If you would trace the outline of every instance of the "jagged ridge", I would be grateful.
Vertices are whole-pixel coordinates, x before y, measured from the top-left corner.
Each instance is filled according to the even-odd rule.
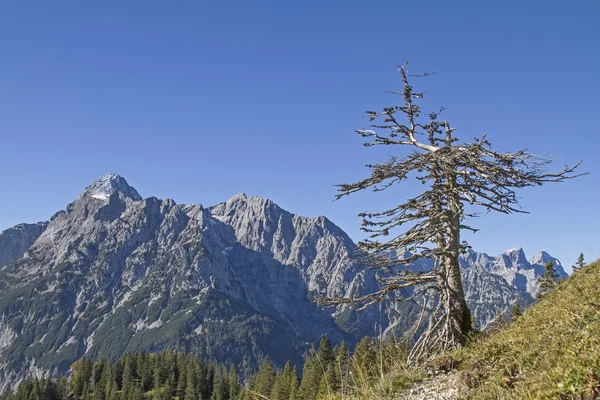
[[[0,270],[0,347],[0,380],[7,385],[18,381],[24,374],[65,373],[72,362],[82,356],[115,358],[126,352],[142,350],[156,351],[166,347],[182,348],[223,361],[255,363],[268,353],[279,364],[289,358],[299,360],[305,343],[316,340],[325,332],[335,341],[345,339],[352,342],[365,335],[375,335],[384,330],[401,334],[411,328],[416,317],[416,303],[409,303],[365,310],[359,314],[349,305],[330,310],[316,307],[314,297],[356,295],[375,289],[377,283],[373,272],[353,260],[355,244],[341,229],[324,217],[308,218],[289,213],[267,199],[238,195],[209,209],[198,205],[178,205],[172,200],[144,199],[120,176],[110,173],[91,184],[66,210],[56,214],[50,222],[24,228],[12,228],[0,234],[0,255],[4,255],[4,266]],[[535,295],[535,279],[539,268],[520,258],[511,265],[504,254],[495,259],[472,252],[463,259],[467,296],[482,325],[492,316],[518,299],[526,303]],[[11,252],[3,251],[3,243],[13,243]]]

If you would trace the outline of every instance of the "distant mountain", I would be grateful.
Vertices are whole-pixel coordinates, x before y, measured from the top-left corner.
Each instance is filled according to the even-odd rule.
[[[267,199],[237,195],[227,201],[205,209],[202,205],[178,205],[171,199],[143,198],[121,177],[111,173],[94,182],[63,211],[56,213],[49,222],[19,225],[0,233],[0,391],[27,375],[65,374],[72,362],[83,356],[114,359],[126,352],[172,348],[195,352],[199,355],[251,368],[267,354],[279,365],[289,358],[298,364],[305,349],[325,332],[337,343],[343,339],[352,343],[364,336],[384,332],[402,334],[414,326],[419,305],[414,302],[373,307],[359,313],[349,305],[327,310],[314,304],[315,297],[361,295],[378,287],[374,272],[355,261],[356,246],[347,234],[325,217],[309,218],[291,214]],[[506,309],[518,299],[523,304],[531,303],[537,292],[537,279],[550,256],[542,252],[528,262],[520,249],[492,258],[482,253],[468,252],[462,259],[466,296],[481,325],[485,325],[497,311]],[[554,261],[560,274],[565,276],[558,260]]]
[[[0,233],[0,268],[12,261],[21,257],[44,231],[48,224],[46,221],[34,224],[19,224]]]

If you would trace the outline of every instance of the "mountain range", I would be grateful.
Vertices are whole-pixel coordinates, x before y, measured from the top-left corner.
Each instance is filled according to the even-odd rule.
[[[67,373],[71,364],[82,357],[114,359],[125,353],[143,350],[179,349],[222,362],[235,362],[249,372],[266,354],[279,365],[289,359],[300,365],[303,353],[326,332],[335,343],[344,340],[353,343],[367,335],[390,334],[401,335],[412,330],[418,317],[419,304],[412,302],[380,305],[358,312],[354,306],[319,307],[314,300],[319,297],[357,296],[372,291],[378,286],[375,272],[361,264],[356,256],[356,245],[345,232],[325,217],[308,218],[290,213],[267,199],[239,194],[222,203],[207,208],[199,204],[176,204],[172,199],[143,198],[121,175],[109,174],[93,182],[72,203],[45,222],[18,225],[0,233],[0,392],[25,377]],[[482,327],[517,301],[524,306],[533,302],[539,288],[537,281],[548,261],[553,261],[559,276],[567,277],[559,261],[542,251],[528,261],[522,249],[512,249],[494,258],[471,250],[461,256],[462,274],[468,304]],[[417,270],[430,266],[423,260],[407,267]]]

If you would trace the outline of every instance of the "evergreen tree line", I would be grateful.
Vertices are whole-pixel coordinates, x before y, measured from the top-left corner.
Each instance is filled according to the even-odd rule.
[[[2,400],[145,400],[159,399],[198,400],[312,400],[336,393],[345,396],[350,394],[391,367],[390,363],[407,356],[406,346],[392,340],[379,347],[371,338],[366,337],[357,344],[351,357],[349,348],[344,342],[332,348],[329,336],[323,335],[318,348],[311,350],[306,358],[301,379],[297,368],[288,361],[282,369],[278,369],[267,356],[257,372],[248,378],[245,384],[233,365],[228,368],[218,365],[215,361],[201,362],[196,357],[179,352],[164,351],[156,354],[143,352],[126,355],[114,363],[101,360],[94,362],[84,358],[72,364],[70,378],[25,379],[15,391],[1,396]]]
[[[139,400],[147,399],[212,400],[234,400],[241,399],[242,389],[238,373],[233,365],[228,369],[220,366],[214,361],[200,362],[196,357],[179,352],[166,351],[156,354],[150,354],[145,352],[126,355],[112,364],[102,359],[96,362],[84,358],[75,362],[71,367],[70,378],[25,379],[17,388],[15,392],[6,394],[2,398],[8,400]]]
[[[393,365],[406,360],[407,347],[390,339],[386,344],[377,344],[367,336],[357,344],[351,356],[349,347],[343,342],[333,348],[328,336],[324,334],[317,349],[311,350],[305,360],[301,380],[297,367],[288,362],[281,371],[266,357],[257,373],[251,376],[245,384],[233,365],[228,368],[221,366],[214,361],[202,362],[194,356],[178,352],[165,351],[155,354],[145,352],[126,355],[112,364],[103,359],[96,362],[84,358],[71,365],[70,378],[25,379],[14,392],[0,396],[0,400],[148,400],[156,399],[199,400],[252,400],[259,399],[282,400],[313,400],[335,394],[345,397],[354,393],[390,369]],[[545,267],[545,272],[540,278],[540,292],[537,298],[542,298],[556,287],[558,276],[551,260]],[[511,320],[517,319],[524,312],[522,307],[517,301],[507,316],[499,313],[491,324],[490,332],[501,329]],[[573,269],[575,273],[586,265],[582,253]]]

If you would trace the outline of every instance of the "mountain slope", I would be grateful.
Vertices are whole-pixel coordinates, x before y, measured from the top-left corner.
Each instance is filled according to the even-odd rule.
[[[47,226],[46,221],[34,224],[19,224],[0,233],[0,269],[5,265],[21,257],[38,238],[43,232]]]
[[[236,197],[209,210],[199,205],[177,205],[172,200],[144,199],[119,176],[110,174],[93,183],[63,212],[58,213],[24,254],[4,267],[0,273],[0,349],[0,380],[6,385],[28,374],[65,373],[72,362],[84,355],[113,359],[124,353],[144,349],[156,351],[166,347],[186,349],[205,357],[254,365],[268,353],[279,364],[291,359],[298,364],[306,341],[314,341],[327,331],[337,341],[344,339],[355,341],[359,334],[372,334],[371,323],[366,321],[355,334],[340,327],[330,311],[320,308],[313,301],[315,296],[330,294],[343,295],[350,286],[359,292],[368,280],[375,285],[373,272],[364,270],[360,274],[366,281],[353,284],[355,263],[350,256],[355,246],[344,233],[324,218],[307,218],[291,215],[265,199]]]
[[[92,183],[78,198],[46,223],[16,226],[0,234],[0,252],[5,264],[0,270],[0,391],[27,375],[64,374],[72,362],[83,356],[114,359],[127,352],[168,348],[183,349],[224,362],[235,362],[253,366],[267,354],[279,365],[290,359],[298,363],[306,346],[327,332],[335,343],[344,339],[352,343],[366,335],[376,335],[382,331],[402,335],[412,328],[418,316],[417,301],[373,307],[359,313],[349,304],[328,310],[317,306],[316,297],[355,296],[377,289],[375,272],[358,263],[354,256],[357,247],[342,230],[324,217],[310,218],[291,214],[267,199],[237,195],[227,201],[208,208],[195,204],[180,205],[169,199],[144,198],[119,175],[109,174]],[[514,260],[506,254],[493,258],[481,253],[469,252],[461,260],[468,300],[483,327],[494,315],[519,300],[524,305],[532,301],[539,267],[520,256]],[[415,269],[427,266],[418,264],[409,267]],[[543,263],[546,254],[537,258]]]
[[[563,282],[537,304],[530,308],[511,325],[488,338],[476,343],[457,355],[464,373],[464,378],[470,387],[465,396],[471,398],[513,398],[517,399],[562,398],[600,398],[600,263],[596,262],[578,272]]]

